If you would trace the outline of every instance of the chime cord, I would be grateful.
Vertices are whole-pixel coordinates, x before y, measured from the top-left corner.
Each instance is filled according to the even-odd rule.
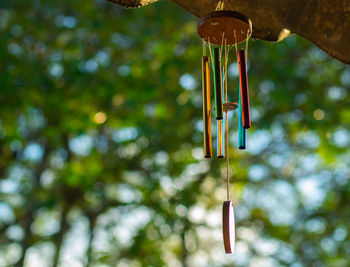
[[[225,101],[226,105],[225,112],[225,132],[226,160],[226,178],[227,196],[227,200],[231,199],[230,198],[230,191],[229,184],[230,186],[229,169],[229,155],[228,134],[228,107],[227,102],[228,104],[227,87],[227,68],[229,52],[231,48],[227,49],[227,41],[225,38],[223,34],[222,38],[222,42],[220,51],[220,55],[219,59],[221,63],[222,61],[222,56],[221,58],[223,47],[225,47],[225,54],[224,69],[225,75],[224,80],[224,84],[223,84],[225,92]],[[212,54],[210,40],[208,40],[209,51],[211,59],[212,62],[213,60],[213,56]],[[203,54],[206,53],[205,44],[205,42],[203,42]],[[235,42],[236,53],[237,55],[237,42]],[[235,34],[235,40],[236,38],[236,32]],[[225,42],[224,44],[224,38]]]
[[[207,43],[209,47],[210,56],[212,68],[213,68],[213,72],[214,70],[215,72],[213,63],[214,59],[213,57],[212,50],[210,40],[209,38]]]
[[[246,45],[245,49],[246,53],[246,60],[248,60],[248,47],[249,39],[250,29],[248,29],[247,32]]]
[[[228,106],[226,106],[225,119],[225,133],[226,137],[225,139],[226,151],[227,177],[226,181],[227,189],[227,199],[229,202],[230,197],[230,193],[229,186],[230,182],[229,177],[229,155],[228,136]],[[227,99],[227,69],[228,55],[226,43],[226,39],[225,41],[225,86],[225,101],[226,105],[228,103]]]
[[[227,68],[229,52],[229,49],[227,49],[227,41],[224,36],[223,32],[222,41],[220,52],[220,62],[222,62],[222,51],[224,46],[224,57],[225,58],[224,65],[224,83],[223,85],[225,93],[225,135],[226,165],[226,177],[227,197],[228,202],[230,198],[230,191],[229,187],[230,183],[229,174],[229,155],[228,134],[228,113],[229,111],[228,106],[227,85]],[[225,44],[224,42],[225,39]]]
[[[215,10],[218,11],[219,10],[223,10],[224,6],[224,0],[219,0],[219,1]]]
[[[220,52],[220,63],[222,62],[221,58],[223,47],[224,45],[225,47],[225,57],[224,68],[225,76],[224,80],[225,100],[225,105],[226,103],[225,112],[225,131],[226,161],[227,168],[226,172],[227,176],[226,182],[227,190],[227,200],[231,199],[230,198],[230,193],[229,186],[230,182],[229,175],[229,155],[228,134],[228,105],[227,98],[228,100],[227,93],[227,66],[229,53],[231,46],[228,50],[227,47],[227,41],[225,38],[225,44],[223,43],[224,41],[224,33],[222,37],[222,42]],[[238,59],[238,48],[236,36],[236,31],[234,31],[235,42],[234,46],[235,46],[237,61]],[[248,52],[248,43],[250,31],[248,29],[247,34],[246,46],[245,48],[247,54]],[[213,63],[213,56],[212,54],[210,40],[208,40],[208,43],[211,60]],[[216,9],[217,10],[221,8],[222,9],[224,2],[224,0],[220,0]],[[205,43],[203,40],[203,54],[206,55],[206,52]]]

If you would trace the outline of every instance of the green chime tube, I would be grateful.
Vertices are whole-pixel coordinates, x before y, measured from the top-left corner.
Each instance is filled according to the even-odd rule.
[[[223,119],[221,120],[217,120],[217,157],[220,158],[224,158],[225,154],[225,148],[224,150],[225,145],[224,130],[225,124],[225,120]]]
[[[214,56],[213,63],[213,69],[215,98],[215,102],[216,118],[218,120],[222,120],[223,118],[222,98],[221,80],[220,67],[219,53],[219,48],[215,47],[213,50],[213,58]]]
[[[238,137],[239,149],[246,149],[246,131],[247,131],[243,126],[242,110],[241,97],[241,91],[239,86],[239,110],[238,108],[239,116],[239,127],[238,131],[239,131]]]
[[[204,157],[207,158],[211,158],[212,156],[212,152],[211,129],[211,124],[210,91],[210,79],[209,60],[208,56],[203,56],[202,59],[202,78],[203,100],[203,123],[204,145]]]

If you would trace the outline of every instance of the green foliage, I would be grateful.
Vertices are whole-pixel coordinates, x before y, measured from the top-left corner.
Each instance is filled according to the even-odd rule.
[[[249,41],[249,79],[253,128],[248,131],[248,150],[237,150],[237,113],[230,119],[230,169],[237,224],[237,253],[233,256],[224,254],[221,236],[221,205],[225,198],[225,160],[206,160],[202,158],[201,105],[201,42],[196,33],[196,19],[174,4],[162,2],[140,9],[126,10],[103,1],[42,1],[38,0],[16,1],[0,1],[0,266],[233,266],[348,266],[350,246],[348,241],[350,212],[349,168],[350,122],[350,69],[327,55],[301,38],[292,36],[280,43]],[[238,87],[236,64],[231,64],[229,98],[237,101]],[[185,76],[190,82],[182,82]]]

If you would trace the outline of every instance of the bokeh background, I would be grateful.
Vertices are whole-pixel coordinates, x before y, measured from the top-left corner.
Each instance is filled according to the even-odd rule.
[[[350,149],[350,67],[331,58],[319,49],[300,37],[291,36],[279,44],[251,40],[249,44],[249,79],[253,128],[248,131],[248,150],[237,150],[237,113],[230,117],[230,161],[231,189],[234,196],[237,227],[236,254],[224,255],[221,227],[221,208],[226,196],[225,185],[225,160],[203,159],[202,145],[201,42],[196,32],[197,19],[176,5],[165,0],[141,9],[126,10],[101,0],[0,0],[0,266],[70,267],[251,266],[257,267],[350,266]],[[237,100],[238,74],[237,63],[229,65],[229,100]],[[229,62],[236,62],[232,54]]]

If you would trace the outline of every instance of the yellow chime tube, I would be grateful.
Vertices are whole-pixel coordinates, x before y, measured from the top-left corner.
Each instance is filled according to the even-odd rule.
[[[224,158],[224,145],[225,141],[224,136],[225,119],[221,119],[223,120],[217,120],[217,157],[220,158]]]
[[[219,120],[217,120],[217,157],[220,158],[224,158],[225,156],[225,127],[226,123],[224,115],[223,118]],[[225,85],[225,76],[224,67],[220,68],[220,77],[221,81],[220,86],[220,92],[224,91]],[[222,104],[221,102],[221,106],[222,108]],[[223,100],[219,101],[222,102],[222,101]]]
[[[212,151],[211,130],[211,110],[210,105],[211,107],[210,96],[210,80],[209,61],[209,57],[207,56],[203,56],[202,59],[202,77],[203,99],[203,122],[204,144],[204,157],[207,158],[211,158],[212,156]]]

